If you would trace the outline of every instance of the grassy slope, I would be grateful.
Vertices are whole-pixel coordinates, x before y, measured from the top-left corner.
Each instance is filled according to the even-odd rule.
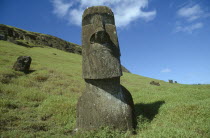
[[[1,136],[6,137],[67,137],[71,136],[70,132],[74,128],[76,120],[76,106],[77,100],[84,88],[84,82],[81,76],[81,56],[74,54],[51,48],[39,48],[41,47],[27,48],[23,47],[4,41],[0,41],[0,93],[1,97],[0,104],[0,111],[1,109],[0,120]],[[171,84],[163,81],[159,81],[162,86],[155,86],[148,84],[153,79],[132,74],[125,73],[120,82],[131,92],[134,99],[136,111],[138,118],[138,125],[137,134],[133,137],[206,137],[210,136],[210,85],[193,85]],[[27,55],[32,57],[31,73],[25,74],[15,71],[11,69],[17,57],[22,55]],[[103,128],[95,132],[89,132],[74,135],[74,137],[126,137],[129,133],[121,133],[117,131],[113,131],[108,128]]]

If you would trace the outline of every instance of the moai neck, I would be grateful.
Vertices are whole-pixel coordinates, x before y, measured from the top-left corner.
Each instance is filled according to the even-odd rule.
[[[103,79],[87,79],[85,80],[86,84],[86,92],[93,93],[99,95],[99,96],[102,95],[112,96],[116,98],[124,100],[123,99],[121,94],[122,92],[120,82],[120,77],[115,77],[117,78]]]

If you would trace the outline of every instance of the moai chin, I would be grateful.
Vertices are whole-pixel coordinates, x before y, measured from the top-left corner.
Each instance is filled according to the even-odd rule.
[[[91,130],[106,126],[112,127],[121,130],[131,130],[135,129],[136,123],[133,100],[131,95],[127,89],[120,85],[120,76],[122,76],[121,66],[120,61],[120,52],[113,12],[108,7],[102,6],[95,6],[86,9],[83,14],[82,21],[82,50],[83,62],[82,60],[83,78],[85,79],[86,87],[85,91],[79,99],[77,106],[77,130]]]

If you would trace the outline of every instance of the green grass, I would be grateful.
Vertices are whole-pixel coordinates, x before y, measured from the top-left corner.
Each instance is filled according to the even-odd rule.
[[[115,131],[109,128],[101,128],[97,131],[91,131],[72,135],[72,130],[74,129],[76,121],[76,106],[77,100],[84,89],[85,84],[81,76],[81,63],[82,59],[80,55],[69,53],[63,51],[48,47],[43,48],[39,47],[28,48],[16,45],[12,43],[4,41],[0,41],[0,93],[1,97],[0,104],[0,124],[1,137],[77,137],[138,137],[157,138],[180,137],[202,137],[206,138],[210,136],[210,85],[194,85],[170,84],[166,82],[132,74],[126,72],[121,78],[121,82],[132,94],[135,104],[136,113],[138,120],[137,135],[131,135],[125,132]],[[31,71],[28,75],[21,72],[13,71],[12,67],[18,56],[23,55],[32,57]],[[149,85],[152,80],[160,82],[160,86]]]

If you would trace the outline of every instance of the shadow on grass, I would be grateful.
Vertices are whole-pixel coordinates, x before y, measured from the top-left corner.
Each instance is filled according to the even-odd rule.
[[[158,113],[159,109],[161,106],[161,105],[165,103],[165,101],[155,101],[157,102],[149,103],[150,104],[139,103],[135,104],[135,108],[136,116],[137,117],[141,115],[145,118],[149,120],[150,121],[152,121],[154,118]]]

